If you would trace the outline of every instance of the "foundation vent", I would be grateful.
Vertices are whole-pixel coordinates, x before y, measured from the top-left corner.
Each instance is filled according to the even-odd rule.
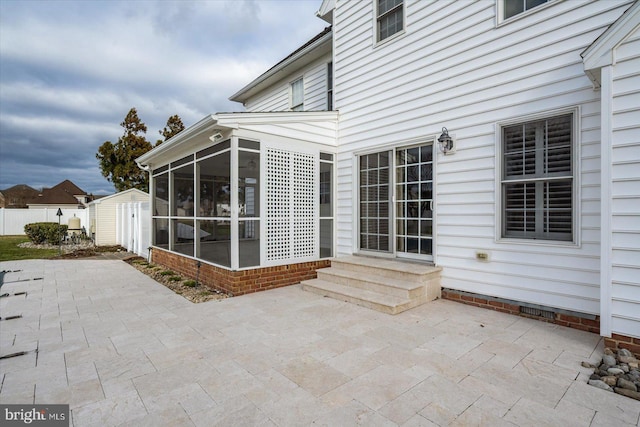
[[[547,319],[554,320],[555,318],[555,314],[553,311],[543,310],[536,308],[521,306],[520,307],[520,313],[532,316],[541,317]]]

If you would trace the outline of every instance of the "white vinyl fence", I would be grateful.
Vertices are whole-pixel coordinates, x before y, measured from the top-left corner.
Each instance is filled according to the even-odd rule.
[[[150,225],[150,213],[149,202],[127,202],[116,205],[116,239],[117,243],[131,252],[143,257],[148,258],[149,254],[149,247],[151,242]]]
[[[39,222],[58,222],[58,218],[56,215],[58,208],[11,209],[0,208],[0,235],[24,235],[24,225]],[[89,229],[88,224],[88,209],[65,209],[63,208],[59,223],[69,225],[69,219],[75,216],[80,219],[80,226]]]

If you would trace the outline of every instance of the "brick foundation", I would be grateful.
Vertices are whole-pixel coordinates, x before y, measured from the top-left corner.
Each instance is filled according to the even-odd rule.
[[[459,291],[448,289],[442,289],[442,298],[470,305],[534,319],[542,321],[598,334],[600,333],[600,321],[599,316],[585,315],[578,313],[567,314],[565,313],[554,313],[554,318],[549,318],[522,313],[521,308],[517,301],[510,301]]]
[[[232,271],[201,262],[200,271],[198,277],[199,282],[213,289],[220,290],[235,296],[287,286],[317,277],[316,269],[330,267],[330,259],[271,267],[267,267],[238,271]],[[195,280],[198,272],[197,260],[185,257],[153,247],[152,252],[152,262],[164,266],[189,278]]]
[[[614,334],[610,338],[604,337],[604,343],[606,348],[610,348],[613,350],[624,348],[630,351],[634,354],[636,358],[640,359],[640,338],[634,338],[622,335]]]

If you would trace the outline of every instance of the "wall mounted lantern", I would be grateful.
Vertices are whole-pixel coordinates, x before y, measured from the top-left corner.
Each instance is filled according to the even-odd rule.
[[[452,137],[450,136],[446,127],[442,127],[442,133],[437,139],[441,150],[445,155],[455,152],[454,141]]]

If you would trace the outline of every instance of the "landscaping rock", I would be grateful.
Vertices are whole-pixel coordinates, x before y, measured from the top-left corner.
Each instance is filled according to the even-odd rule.
[[[586,367],[593,366],[594,372],[589,378],[588,384],[603,390],[612,391],[616,393],[633,399],[640,400],[640,370],[638,367],[638,360],[628,349],[620,349],[616,351],[606,348],[601,363],[597,366],[589,362],[583,362],[581,366]]]
[[[612,367],[616,365],[616,360],[615,356],[605,354],[603,357],[603,364],[604,364],[608,367]]]
[[[588,384],[607,391],[612,391],[611,387],[602,381],[600,380],[590,380],[589,379]]]
[[[630,390],[637,392],[638,390],[636,385],[631,381],[629,381],[623,378],[618,378],[616,383],[617,387]]]
[[[620,348],[617,352],[617,356],[620,357],[620,356],[627,357],[633,357],[633,353],[629,350],[625,348]],[[613,354],[613,351],[609,349],[607,349],[611,351],[611,354]],[[607,354],[606,350],[605,353],[606,354]]]
[[[626,364],[633,363],[638,363],[638,361],[635,357],[631,356],[618,356],[618,360],[623,363],[628,363]]]

